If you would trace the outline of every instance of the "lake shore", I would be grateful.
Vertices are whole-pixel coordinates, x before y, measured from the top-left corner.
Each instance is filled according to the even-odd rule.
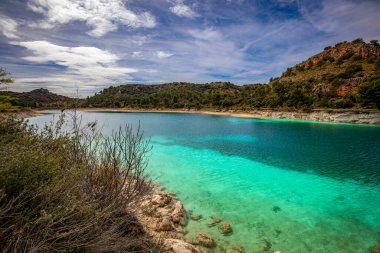
[[[29,118],[32,117],[42,116],[45,115],[36,110],[22,110],[24,111],[14,112],[0,112],[0,116],[1,115],[12,117],[19,119]]]
[[[205,110],[183,109],[141,109],[107,108],[82,108],[79,110],[87,111],[110,112],[127,112],[134,113],[138,112],[161,113],[179,113],[202,114],[234,117],[256,119],[272,119],[293,120],[297,120],[321,122],[351,123],[364,124],[380,124],[380,112],[367,112],[365,113],[349,111],[345,112],[322,111],[304,112],[293,112],[279,111],[261,110],[239,111],[219,111]]]

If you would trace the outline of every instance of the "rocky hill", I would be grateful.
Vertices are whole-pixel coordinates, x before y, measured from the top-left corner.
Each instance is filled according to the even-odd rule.
[[[347,107],[352,106],[358,102],[362,102],[362,105],[367,106],[371,103],[377,103],[373,99],[367,102],[366,85],[362,86],[363,83],[371,83],[375,82],[379,79],[380,61],[380,45],[376,40],[366,43],[361,39],[357,39],[351,42],[344,42],[338,43],[334,46],[327,46],[325,50],[294,66],[286,70],[280,78],[273,78],[271,83],[275,85],[279,82],[295,84],[303,84],[310,94],[316,100],[320,100],[319,107],[334,107],[334,102],[342,103],[342,106]],[[372,85],[375,90],[370,92],[379,92],[379,85],[377,81],[377,85]],[[362,96],[364,94],[364,100],[359,101]],[[331,98],[336,100],[329,101]]]
[[[85,105],[93,107],[161,108],[168,108],[172,109],[181,108],[193,109],[210,108],[240,110],[248,110],[260,108],[268,108],[282,110],[305,110],[325,108],[349,108],[353,109],[374,108],[380,108],[380,46],[377,41],[365,42],[361,39],[357,39],[351,42],[341,42],[332,47],[326,47],[324,51],[286,70],[281,77],[271,78],[269,84],[251,84],[240,86],[227,82],[219,82],[202,84],[184,83],[171,83],[156,85],[131,84],[108,88],[86,99]]]

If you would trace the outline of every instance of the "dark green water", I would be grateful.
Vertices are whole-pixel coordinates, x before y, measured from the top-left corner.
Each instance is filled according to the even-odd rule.
[[[269,251],[279,250],[285,252],[368,252],[369,247],[380,242],[380,126],[321,123],[312,123],[276,120],[258,120],[193,114],[143,113],[115,113],[83,112],[83,121],[97,120],[103,127],[104,133],[108,133],[119,126],[127,123],[137,125],[139,120],[146,136],[151,136],[153,147],[150,157],[149,169],[154,177],[163,185],[177,193],[187,209],[203,215],[202,221],[191,221],[188,226],[190,238],[197,232],[204,232],[214,237],[219,245],[228,248],[234,245],[243,245],[247,252],[261,252],[262,248],[270,242],[271,247]],[[206,226],[208,216],[216,214],[230,222],[234,230],[231,236],[222,236],[215,227],[211,228]],[[41,124],[52,119],[50,115],[30,119],[32,123]]]

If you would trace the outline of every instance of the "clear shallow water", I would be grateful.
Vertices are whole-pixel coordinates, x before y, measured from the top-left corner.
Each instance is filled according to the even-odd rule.
[[[153,147],[150,157],[149,169],[153,177],[166,187],[175,192],[184,203],[186,208],[205,217],[200,221],[189,221],[188,228],[190,232],[187,236],[191,237],[198,232],[204,232],[214,237],[219,245],[228,248],[234,245],[241,245],[249,252],[260,252],[266,244],[264,240],[271,243],[270,253],[277,249],[283,252],[368,252],[369,247],[380,242],[380,126],[297,122],[289,121],[245,119],[205,115],[150,113],[110,113],[84,112],[83,121],[98,120],[105,133],[127,123],[137,125],[139,120],[146,136],[150,136]],[[215,214],[231,222],[234,232],[228,236],[221,235],[215,227],[210,228],[206,225],[209,216]],[[52,119],[50,115],[30,119],[31,123],[41,124]]]

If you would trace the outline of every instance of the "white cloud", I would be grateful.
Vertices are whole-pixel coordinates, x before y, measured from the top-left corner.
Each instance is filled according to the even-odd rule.
[[[67,68],[65,74],[29,78],[27,77],[16,80],[18,84],[23,83],[24,85],[40,83],[42,86],[49,87],[57,85],[56,87],[64,87],[67,91],[72,90],[73,86],[83,89],[86,87],[104,87],[116,82],[126,82],[130,74],[138,71],[136,69],[121,67],[115,63],[119,60],[118,56],[110,52],[94,47],[67,47],[56,45],[46,41],[31,41],[27,42],[13,42],[10,44],[18,45],[26,48],[34,54],[23,58],[23,59],[35,63],[53,63]]]
[[[144,27],[149,28],[156,26],[155,18],[148,12],[137,14],[132,11],[127,9],[122,0],[84,0],[80,1],[76,0],[29,0],[28,6],[33,11],[44,15],[45,19],[37,25],[42,28],[51,28],[61,24],[66,24],[72,21],[83,21],[93,28],[88,34],[94,37],[100,37],[109,32],[117,30],[119,23],[134,28]]]
[[[309,6],[301,1],[298,1],[299,8],[304,18],[318,30],[329,33],[336,36],[340,40],[349,40],[354,39],[357,37],[372,38],[377,39],[380,34],[380,27],[375,20],[378,20],[380,9],[380,5],[378,1],[361,1],[339,0],[326,0],[322,2],[322,8],[317,10],[314,8]]]
[[[141,58],[143,54],[141,51],[135,51],[133,52],[132,53],[132,57],[137,58]]]
[[[234,77],[239,78],[249,77],[257,75],[259,75],[263,74],[267,72],[266,70],[247,70],[249,71],[244,71],[238,74],[235,74]]]
[[[157,51],[156,54],[158,58],[163,59],[168,58],[174,55],[168,52],[162,51]]]
[[[180,0],[176,2],[175,5],[169,8],[171,12],[177,15],[177,16],[184,17],[192,18],[197,16],[199,15],[195,12],[188,6],[183,3],[183,1],[180,1]]]
[[[1,33],[8,38],[13,39],[14,39],[18,38],[17,33],[17,29],[18,25],[16,21],[6,16],[2,15],[0,15],[0,33]]]

